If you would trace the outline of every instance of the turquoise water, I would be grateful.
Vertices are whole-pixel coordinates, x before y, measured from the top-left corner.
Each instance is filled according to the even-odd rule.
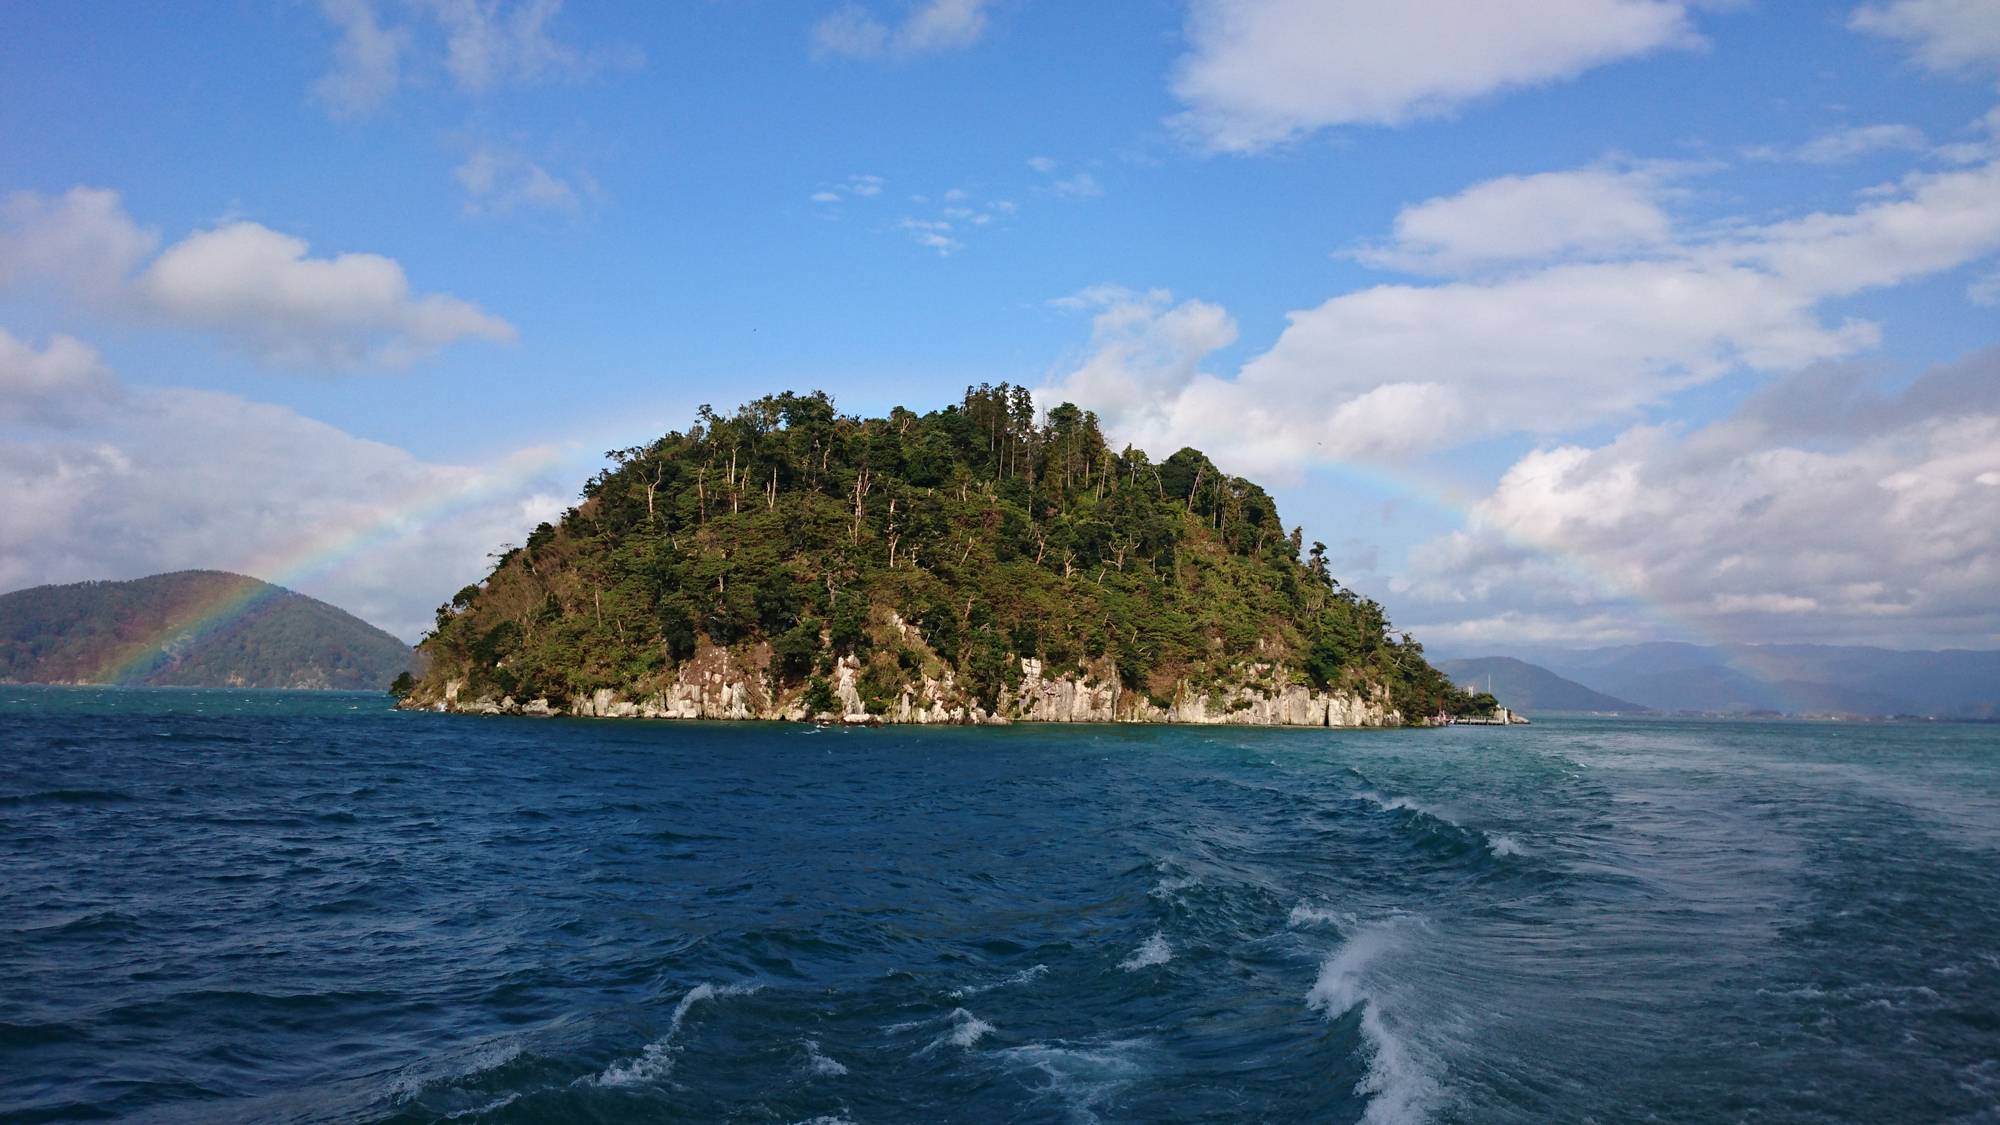
[[[2000,727],[1550,720],[1528,728],[1326,732],[1129,727],[839,730],[778,725],[589,722],[393,714],[374,696],[0,688],[0,1120],[624,1122],[1440,1121],[2000,1122]]]

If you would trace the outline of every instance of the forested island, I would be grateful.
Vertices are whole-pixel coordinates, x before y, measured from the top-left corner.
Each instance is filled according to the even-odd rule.
[[[580,503],[500,555],[491,573],[438,609],[435,628],[420,645],[429,671],[396,685],[404,707],[479,712],[699,718],[771,718],[898,722],[1139,721],[1331,726],[1396,726],[1493,711],[1494,699],[1461,690],[1427,661],[1419,642],[1394,632],[1379,603],[1341,585],[1329,571],[1324,546],[1284,527],[1269,493],[1187,447],[1156,463],[1137,448],[1111,449],[1093,414],[1066,403],[1038,417],[1028,390],[1005,385],[969,387],[960,403],[922,415],[899,407],[884,418],[843,417],[824,393],[766,396],[725,415],[704,406],[690,429],[607,455],[611,465],[586,484]]]

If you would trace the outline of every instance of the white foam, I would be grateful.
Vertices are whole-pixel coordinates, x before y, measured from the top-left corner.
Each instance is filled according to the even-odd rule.
[[[1432,818],[1455,827],[1463,828],[1462,824],[1444,812],[1404,796],[1388,797],[1372,790],[1365,790],[1358,793],[1357,797],[1369,801],[1384,811],[1407,811]]]
[[[1312,926],[1331,926],[1345,930],[1359,925],[1356,916],[1350,912],[1339,911],[1302,903],[1294,907],[1288,917],[1287,926],[1294,928]]]
[[[1309,1005],[1333,1020],[1358,1007],[1361,1011],[1359,1026],[1369,1054],[1368,1068],[1354,1091],[1371,1099],[1362,1119],[1363,1125],[1412,1125],[1424,1121],[1443,1093],[1428,1061],[1418,1048],[1397,1031],[1369,979],[1376,960],[1399,945],[1398,924],[1384,923],[1362,927],[1322,962],[1319,977],[1307,998]]]
[[[919,1053],[919,1057],[926,1057],[946,1046],[953,1046],[962,1049],[970,1048],[986,1035],[994,1030],[992,1025],[980,1019],[965,1008],[955,1008],[947,1018],[952,1024],[951,1028],[934,1040]]]
[[[451,1054],[434,1064],[425,1064],[421,1069],[403,1076],[391,1085],[389,1093],[394,1100],[400,1102],[412,1100],[426,1089],[435,1085],[459,1082],[511,1062],[521,1054],[520,1042],[510,1039],[496,1039]]]
[[[966,986],[952,990],[949,994],[953,999],[961,999],[999,988],[1029,983],[1043,975],[1049,970],[1045,964],[1037,964],[998,981],[983,985]]]
[[[1137,948],[1130,957],[1120,963],[1119,967],[1129,973],[1145,968],[1170,962],[1173,955],[1171,947],[1161,932],[1156,932]]]
[[[837,1077],[847,1075],[850,1071],[845,1065],[823,1054],[817,1041],[810,1039],[802,1041],[806,1051],[805,1071],[810,1075],[822,1077]]]
[[[1074,1118],[1090,1122],[1098,1120],[1093,1108],[1120,1089],[1143,1077],[1148,1069],[1142,1057],[1149,1045],[1144,1039],[1126,1039],[1083,1045],[1061,1042],[1028,1044],[999,1052],[1006,1062],[1039,1071],[1050,1080],[1040,1091],[1066,1104]]]
[[[1511,857],[1525,855],[1527,850],[1516,840],[1509,835],[1487,833],[1487,848],[1495,857]]]
[[[674,1042],[690,1009],[697,1003],[722,997],[744,995],[756,992],[758,985],[731,985],[719,986],[703,983],[690,989],[677,1004],[671,1016],[667,1030],[661,1037],[646,1045],[639,1056],[625,1062],[614,1064],[594,1078],[596,1084],[606,1086],[626,1086],[655,1083],[665,1079],[671,1072],[678,1048]]]
[[[1174,875],[1169,873],[1177,866],[1172,860],[1161,859],[1155,861],[1154,867],[1162,876],[1148,893],[1150,897],[1165,899],[1177,896],[1179,892],[1188,888],[1200,885],[1202,881],[1199,876],[1191,874]]]
[[[503,1108],[518,1100],[522,1096],[520,1092],[513,1092],[486,1104],[445,1114],[443,1120],[457,1120],[463,1118],[483,1116]]]

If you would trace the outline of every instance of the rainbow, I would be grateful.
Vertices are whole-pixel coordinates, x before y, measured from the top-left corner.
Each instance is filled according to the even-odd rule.
[[[530,480],[561,460],[556,446],[543,446],[515,453],[488,466],[439,474],[443,479],[391,505],[358,512],[346,520],[313,528],[283,549],[245,558],[225,569],[263,579],[260,584],[244,583],[224,590],[149,635],[119,646],[89,679],[95,683],[128,684],[139,682],[165,652],[197,647],[273,599],[371,549],[440,522]]]

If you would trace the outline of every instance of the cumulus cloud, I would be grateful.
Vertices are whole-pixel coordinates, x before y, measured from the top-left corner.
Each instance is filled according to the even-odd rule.
[[[0,287],[22,286],[31,281],[53,282],[71,295],[102,302],[121,292],[132,270],[158,246],[158,233],[138,226],[124,210],[117,191],[79,186],[55,197],[29,192],[14,192],[0,207]]]
[[[1629,414],[1680,390],[1740,369],[1781,374],[1875,346],[1880,327],[1862,320],[1830,319],[1823,306],[1838,298],[1953,268],[2000,250],[2000,163],[1908,178],[1887,195],[1855,209],[1760,225],[1738,222],[1717,236],[1664,238],[1641,201],[1625,221],[1602,224],[1533,216],[1535,194],[1514,182],[1416,206],[1399,226],[1409,237],[1381,251],[1417,265],[1466,268],[1540,252],[1554,260],[1517,262],[1511,269],[1422,285],[1388,284],[1353,291],[1291,314],[1276,342],[1228,377],[1184,374],[1200,365],[1135,364],[1113,379],[1126,349],[1097,346],[1082,363],[1050,380],[1046,393],[1096,409],[1116,431],[1143,434],[1162,448],[1194,443],[1225,458],[1235,471],[1285,474],[1316,461],[1362,458],[1396,459],[1514,431],[1554,435]],[[1630,257],[1575,261],[1577,254],[1622,240],[1643,243]],[[1515,216],[1507,231],[1490,236],[1469,219],[1477,214]],[[1578,184],[1559,177],[1549,206],[1567,206]],[[1153,331],[1161,302],[1140,306],[1139,330]]]
[[[85,422],[123,394],[117,379],[92,347],[68,335],[54,335],[40,351],[0,328],[0,423],[34,426],[73,426]]]
[[[484,143],[474,147],[452,173],[466,195],[465,210],[470,214],[506,214],[526,209],[575,212],[584,198],[595,193],[594,183],[587,175],[571,179],[555,175],[541,164],[514,150]]]
[[[332,68],[313,84],[313,93],[337,116],[360,116],[381,107],[403,84],[407,65],[416,60],[441,68],[459,90],[474,95],[504,85],[584,77],[605,69],[638,65],[642,55],[629,45],[610,45],[584,49],[561,40],[550,27],[562,9],[562,0],[416,0],[387,4],[372,0],[320,0],[321,14],[338,33]]]
[[[370,253],[344,253],[328,258],[310,258],[308,243],[251,222],[239,222],[196,233],[166,249],[135,281],[134,291],[145,305],[174,323],[205,329],[273,364],[302,367],[401,366],[466,337],[509,343],[516,335],[511,325],[458,298],[441,294],[413,295],[400,265],[393,259]]]
[[[271,364],[299,367],[401,366],[465,338],[511,343],[516,333],[510,324],[455,296],[413,293],[400,263],[372,252],[311,257],[306,241],[245,220],[193,233],[140,265],[158,239],[131,221],[115,192],[79,187],[56,199],[23,193],[8,201],[0,244],[0,283],[16,288],[46,281],[106,313],[206,332]]]
[[[1848,23],[1855,30],[1903,42],[1924,67],[1943,72],[2000,68],[2000,8],[1988,0],[1893,0],[1887,3],[1865,4],[1853,12]]]
[[[926,0],[911,7],[902,20],[892,26],[860,3],[846,3],[814,24],[811,39],[815,55],[866,59],[924,54],[963,49],[976,43],[987,29],[989,0]]]
[[[1899,393],[1883,393],[1868,372],[1841,364],[1808,370],[1778,383],[1725,420],[1694,430],[1637,426],[1602,446],[1560,445],[1534,451],[1509,468],[1490,496],[1473,506],[1467,527],[1419,548],[1396,593],[1430,638],[1468,643],[1499,638],[1607,639],[1607,621],[1633,626],[1632,606],[1652,607],[1680,628],[1747,639],[1866,639],[1892,643],[1990,645],[2000,638],[2000,613],[1990,595],[2000,584],[2000,351],[1988,351],[1933,370]]]
[[[134,389],[115,409],[100,412],[87,430],[0,444],[0,491],[11,499],[0,507],[0,589],[99,578],[127,578],[179,568],[217,568],[251,573],[321,597],[411,640],[428,626],[433,608],[488,568],[487,554],[558,512],[564,505],[538,470],[548,459],[532,453],[485,468],[425,462],[398,448],[359,438],[284,408],[211,391]]]
[[[1409,272],[1459,274],[1497,266],[1560,258],[1621,256],[1667,244],[1672,222],[1659,202],[1664,177],[1653,172],[1586,169],[1490,179],[1452,196],[1432,199],[1403,209],[1394,222],[1394,238],[1389,245],[1358,249],[1353,256],[1367,264]]]
[[[1334,125],[1392,125],[1447,113],[1474,98],[1500,90],[1563,80],[1616,60],[1698,43],[1684,0],[1540,0],[1532,4],[1496,4],[1486,0],[1360,0],[1335,5],[1311,0],[1192,0],[1187,24],[1188,52],[1177,65],[1172,90],[1188,108],[1174,122],[1199,143],[1217,152],[1256,152]]]

